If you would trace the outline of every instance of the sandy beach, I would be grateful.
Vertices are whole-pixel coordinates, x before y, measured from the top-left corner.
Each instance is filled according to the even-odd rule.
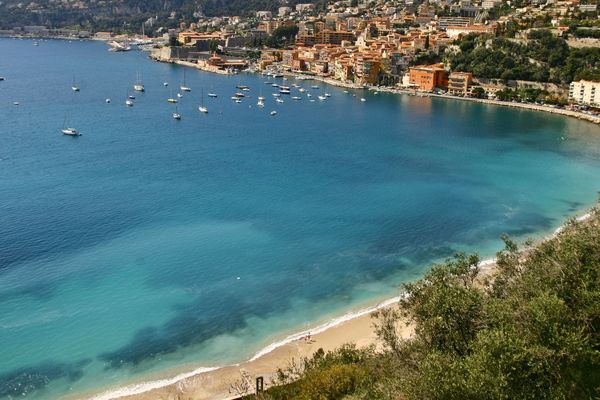
[[[186,378],[169,385],[135,395],[117,396],[111,398],[134,400],[171,400],[186,399],[203,400],[208,399],[217,400],[234,399],[240,396],[232,387],[244,380],[248,381],[248,386],[253,388],[256,377],[263,376],[266,388],[271,387],[271,379],[275,374],[278,368],[284,368],[289,365],[292,360],[300,360],[304,357],[309,357],[320,348],[326,351],[333,350],[346,343],[353,343],[360,347],[379,344],[373,329],[373,319],[370,313],[349,320],[316,334],[310,335],[310,340],[305,336],[277,348],[270,352],[255,359],[232,366],[228,366],[199,374]],[[402,337],[409,337],[412,332],[412,327],[400,326],[400,330]],[[394,307],[395,303],[386,307]]]
[[[246,387],[251,389],[244,394],[253,394],[256,377],[264,377],[265,390],[270,387],[278,369],[288,367],[293,360],[297,361],[313,355],[319,349],[326,351],[334,350],[345,344],[354,343],[357,347],[382,346],[373,329],[374,320],[372,316],[375,310],[397,306],[399,298],[394,298],[367,309],[343,316],[343,322],[339,323],[334,320],[329,324],[315,327],[316,333],[308,335],[310,331],[302,332],[298,338],[272,349],[268,347],[249,360],[235,365],[230,365],[204,372],[190,373],[181,378],[172,378],[172,382],[167,384],[155,382],[158,386],[152,389],[144,388],[143,384],[126,387],[91,397],[92,400],[124,399],[129,400],[179,400],[183,399],[204,400],[232,400],[240,397],[239,388],[243,386],[242,381],[246,382]],[[496,258],[479,261],[479,279],[487,279],[496,272]],[[413,327],[403,323],[398,326],[399,335],[403,338],[409,338],[413,333]],[[534,242],[539,243],[556,235],[564,228],[563,224],[550,235],[540,237]],[[575,217],[579,222],[591,217],[590,211]],[[524,248],[520,250],[526,253],[529,248]]]

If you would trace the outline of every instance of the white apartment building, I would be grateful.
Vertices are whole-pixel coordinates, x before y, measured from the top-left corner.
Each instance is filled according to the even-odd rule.
[[[569,100],[575,103],[597,107],[600,107],[600,82],[597,82],[581,80],[577,82],[571,82],[569,90]]]

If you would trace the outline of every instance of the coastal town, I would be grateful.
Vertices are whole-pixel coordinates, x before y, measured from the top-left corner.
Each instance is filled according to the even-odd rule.
[[[175,27],[155,27],[157,20],[150,18],[142,23],[142,32],[137,34],[118,34],[108,31],[93,32],[29,26],[0,31],[0,36],[13,34],[89,38],[109,41],[113,51],[128,51],[132,43],[150,52],[150,57],[158,61],[178,63],[217,73],[232,73],[247,69],[268,74],[294,74],[348,87],[407,92],[412,94],[447,96],[544,107],[578,114],[597,123],[600,105],[600,23],[597,4],[576,0],[561,1],[553,0],[510,1],[494,0],[384,1],[346,0],[331,2],[320,8],[312,3],[282,5],[274,11],[258,10],[243,16],[206,16],[199,12],[191,19],[181,17],[175,9],[168,15]],[[536,50],[540,45],[556,47],[561,59]],[[144,27],[154,27],[154,38],[143,34]]]
[[[325,400],[600,399],[600,0],[0,0],[0,161],[2,166],[0,244],[0,400]]]

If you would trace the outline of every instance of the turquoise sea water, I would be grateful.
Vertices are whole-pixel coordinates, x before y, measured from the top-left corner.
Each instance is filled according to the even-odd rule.
[[[498,236],[505,232],[521,239],[550,233],[568,217],[594,204],[600,185],[600,129],[588,123],[541,113],[437,99],[353,92],[320,84],[318,91],[301,82],[315,97],[327,91],[333,95],[327,101],[275,103],[265,77],[246,74],[228,77],[187,70],[187,84],[194,89],[180,101],[181,122],[171,119],[173,107],[165,102],[182,79],[182,67],[148,61],[143,53],[107,53],[104,43],[45,41],[35,48],[30,41],[4,39],[0,43],[0,115],[0,398],[51,399],[153,378],[169,370],[221,365],[246,359],[271,342],[342,313],[398,294],[398,283],[419,277],[428,265],[457,251],[478,251],[487,258],[502,246]],[[147,89],[128,110],[123,104],[139,71]],[[236,105],[230,99],[237,83],[251,86],[253,98]],[[60,132],[65,117],[85,134],[80,138],[63,137]],[[199,114],[200,88],[220,94],[217,99],[204,99],[210,114]],[[268,97],[264,109],[255,106],[257,95]],[[82,92],[74,94],[69,90],[74,77]]]

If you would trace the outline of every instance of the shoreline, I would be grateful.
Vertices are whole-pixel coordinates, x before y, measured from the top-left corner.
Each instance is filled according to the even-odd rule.
[[[575,111],[528,103],[510,102],[470,97],[455,96],[446,94],[441,94],[384,86],[366,86],[353,83],[345,82],[330,78],[313,75],[308,75],[287,71],[281,72],[283,76],[319,81],[333,86],[357,90],[367,90],[375,92],[381,92],[399,95],[405,95],[440,98],[445,99],[466,101],[483,104],[515,108],[543,112],[570,117],[600,125],[600,115],[596,116]],[[193,68],[206,72],[228,75],[227,73],[201,67],[197,64],[191,62],[179,60],[166,60],[155,58],[151,56],[149,58],[154,61],[175,64]]]
[[[178,398],[178,396],[190,396],[196,400],[237,400],[241,395],[231,393],[231,385],[241,379],[253,381],[254,377],[264,376],[265,388],[271,387],[271,378],[275,376],[277,369],[286,367],[293,360],[299,360],[305,357],[311,357],[320,347],[325,351],[333,350],[346,343],[353,343],[360,347],[379,344],[377,338],[373,331],[371,315],[375,311],[396,305],[400,299],[400,295],[358,310],[351,311],[310,328],[289,335],[262,348],[247,360],[232,364],[215,367],[197,367],[190,371],[180,373],[170,377],[130,384],[99,392],[95,395],[75,398],[85,398],[91,400],[112,400],[116,399],[137,400],[152,400],[158,398]],[[590,217],[594,206],[583,209],[566,220],[550,233],[542,234],[534,243],[538,244],[559,234],[570,220],[584,221]],[[481,276],[492,274],[496,266],[496,257],[481,260],[479,264]],[[408,338],[413,334],[412,326],[403,326],[400,333],[403,338]],[[308,336],[315,339],[308,341],[304,340]],[[526,252],[529,248],[523,248],[520,252]],[[253,394],[252,390],[245,394]]]
[[[164,371],[164,378],[128,384],[101,392],[97,390],[95,396],[83,397],[93,400],[130,399],[146,400],[160,398],[171,398],[175,395],[189,395],[196,399],[216,399],[225,400],[240,397],[227,392],[228,386],[241,376],[242,371],[253,375],[264,374],[266,383],[278,367],[283,367],[293,358],[309,356],[321,346],[325,350],[331,350],[347,342],[359,342],[364,345],[375,344],[375,339],[372,334],[370,314],[376,310],[394,305],[401,298],[397,296],[365,308],[349,312],[308,329],[288,335],[262,348],[247,360],[238,363],[214,367],[192,367],[186,372],[174,373],[175,369],[170,370],[173,375],[167,375],[170,371]],[[421,96],[436,97],[477,102],[487,104],[529,109],[535,111],[544,111],[579,118],[581,113],[565,110],[520,103],[512,103],[481,99],[442,95],[430,93],[420,93]],[[304,78],[350,89],[359,89],[392,93],[414,95],[414,91],[403,91],[399,89],[376,87],[366,88],[360,85],[345,83],[321,77]],[[480,268],[487,273],[494,272],[495,258],[480,261]],[[190,62],[182,61],[157,61],[176,64],[209,72]],[[545,233],[536,242],[545,240],[559,233],[566,224],[567,219],[551,234]],[[587,208],[585,214],[574,217],[579,220],[589,217],[591,208]],[[309,343],[301,340],[310,333],[316,340]],[[303,75],[285,72],[286,77],[298,77]],[[600,116],[596,121],[589,122],[600,123]],[[68,398],[82,398],[74,395]]]
[[[250,358],[236,363],[213,367],[199,367],[187,372],[182,372],[171,377],[129,384],[95,394],[84,398],[91,400],[136,399],[156,399],[154,392],[172,386],[176,386],[186,380],[214,374],[219,376],[221,371],[227,373],[232,369],[247,369],[254,363],[261,365],[268,364],[275,367],[271,374],[275,373],[277,367],[283,367],[292,359],[294,350],[300,350],[296,356],[309,357],[321,346],[326,350],[333,350],[348,341],[338,342],[329,336],[339,337],[338,330],[350,324],[355,326],[364,333],[365,328],[371,329],[371,314],[381,309],[393,306],[400,300],[401,296],[395,296],[366,307],[350,311],[321,323],[288,335],[281,339],[271,343],[254,353]],[[309,344],[319,344],[314,349],[310,346],[310,352],[306,353],[298,345],[304,344],[303,339],[308,336],[315,337]],[[233,399],[240,396],[213,397],[218,394],[211,393],[210,397],[198,397],[193,399],[217,399],[224,400]],[[274,355],[279,360],[280,353],[287,354],[282,362],[273,363],[269,356]],[[348,335],[349,341],[364,341],[364,338]],[[375,340],[368,340],[363,345],[370,345]],[[222,382],[227,387],[233,380]],[[270,381],[265,376],[265,385]],[[69,396],[67,398],[81,398],[83,397]]]

